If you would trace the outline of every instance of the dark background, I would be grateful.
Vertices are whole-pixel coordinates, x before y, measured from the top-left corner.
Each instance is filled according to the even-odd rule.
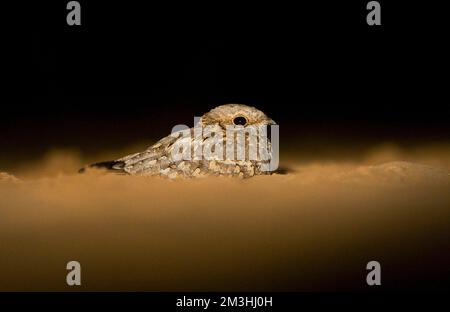
[[[17,80],[18,90],[9,104],[3,105],[0,142],[4,151],[19,159],[31,153],[35,156],[54,148],[74,147],[88,153],[107,148],[117,148],[134,142],[157,139],[168,134],[173,125],[182,123],[192,125],[193,118],[222,103],[243,103],[259,107],[280,124],[282,138],[287,142],[295,137],[297,142],[326,140],[336,142],[350,142],[414,144],[435,141],[448,141],[450,134],[446,72],[448,49],[445,44],[448,36],[435,16],[441,9],[436,5],[424,3],[381,1],[382,26],[367,26],[367,1],[253,2],[214,1],[207,4],[201,3],[106,1],[80,1],[82,10],[82,26],[66,25],[66,1],[40,2],[34,4],[26,60],[30,64]]]

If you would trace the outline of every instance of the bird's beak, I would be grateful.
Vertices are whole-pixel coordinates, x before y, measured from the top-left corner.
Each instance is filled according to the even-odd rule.
[[[270,119],[268,119],[267,122],[268,125],[275,125],[276,123],[274,120]]]

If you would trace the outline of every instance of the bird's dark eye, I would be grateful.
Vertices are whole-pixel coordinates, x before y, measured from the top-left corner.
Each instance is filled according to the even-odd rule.
[[[234,118],[233,123],[236,125],[243,125],[247,124],[247,119],[244,117],[241,116]]]

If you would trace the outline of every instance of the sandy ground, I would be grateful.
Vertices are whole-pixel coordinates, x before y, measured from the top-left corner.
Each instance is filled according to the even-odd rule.
[[[65,152],[52,153],[45,160],[25,166],[15,172],[20,180],[6,174],[0,175],[0,290],[74,290],[66,285],[66,263],[71,260],[80,261],[82,268],[82,285],[75,290],[165,291],[170,290],[296,290],[309,291],[365,289],[366,263],[374,259],[382,264],[382,285],[387,289],[448,289],[445,282],[449,275],[450,175],[450,148],[446,147],[407,154],[391,149],[383,149],[370,152],[363,159],[334,162],[322,160],[305,162],[300,156],[282,157],[283,173],[244,180],[229,178],[206,178],[195,180],[170,181],[165,179],[108,175],[95,171],[80,175],[73,172],[84,163],[75,155]]]

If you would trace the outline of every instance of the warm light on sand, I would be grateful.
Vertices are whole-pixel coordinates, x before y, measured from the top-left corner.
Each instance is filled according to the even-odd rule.
[[[417,268],[416,278],[430,271],[427,267],[448,263],[448,230],[450,221],[450,181],[447,149],[442,148],[403,155],[402,159],[425,163],[420,165],[403,162],[379,164],[380,160],[399,156],[399,152],[377,151],[359,161],[302,163],[293,158],[283,164],[291,169],[285,174],[255,177],[247,180],[223,178],[171,181],[165,179],[108,175],[93,171],[81,175],[66,173],[81,166],[82,162],[69,154],[54,154],[42,163],[30,165],[17,172],[22,181],[4,180],[0,182],[0,241],[2,253],[0,260],[0,290],[68,290],[65,281],[65,264],[71,260],[81,261],[83,271],[82,290],[331,290],[359,287],[364,281],[366,261],[377,259],[389,266],[401,267],[404,261]],[[399,280],[411,278],[405,271]]]

